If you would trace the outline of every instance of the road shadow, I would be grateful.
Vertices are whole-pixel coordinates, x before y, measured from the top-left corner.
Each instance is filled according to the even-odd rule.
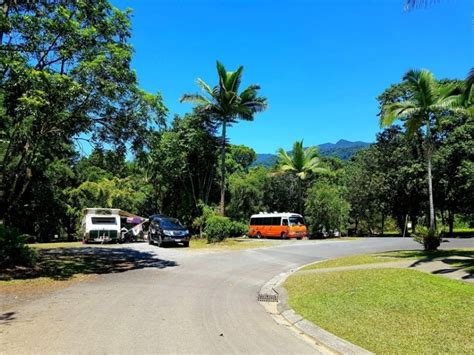
[[[464,271],[468,275],[463,278],[472,278],[474,274],[474,250],[447,249],[449,250],[438,250],[430,252],[415,250],[398,251],[396,258],[404,259],[405,258],[415,258],[419,259],[411,263],[410,267],[414,267],[434,261],[438,261],[442,262],[448,266],[446,269],[441,269],[433,271],[433,274],[448,274],[460,270]]]
[[[17,318],[15,316],[14,318],[15,312],[5,312],[7,313],[0,314],[0,322],[5,323],[13,320]]]
[[[177,266],[176,262],[157,258],[155,254],[147,252],[126,248],[84,247],[78,248],[66,248],[46,249],[38,250],[38,260],[34,268],[18,268],[2,271],[1,279],[30,279],[42,277],[46,277],[57,280],[66,280],[77,274],[99,274],[116,273],[139,269],[150,268],[162,269]]]

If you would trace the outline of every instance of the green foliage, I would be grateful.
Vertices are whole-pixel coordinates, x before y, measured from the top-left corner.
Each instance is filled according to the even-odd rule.
[[[17,230],[0,225],[0,268],[8,268],[16,266],[33,266],[36,261],[36,252],[26,245],[26,236],[20,234]]]
[[[229,232],[231,238],[232,237],[239,237],[245,235],[248,231],[248,225],[245,223],[240,222],[236,221],[231,221],[231,224]]]
[[[206,234],[209,243],[213,243],[220,242],[224,240],[228,237],[230,237],[233,230],[233,225],[231,220],[227,217],[215,215],[210,217],[206,220],[206,224],[204,230]]]
[[[91,181],[87,181],[83,183],[76,188],[71,189],[67,191],[68,201],[68,212],[71,217],[75,218],[77,231],[79,228],[83,212],[85,208],[117,208],[138,214],[145,200],[145,193],[141,190],[136,190],[137,183],[129,178],[120,179],[115,177],[111,179],[103,179],[97,182]]]
[[[403,83],[398,87],[404,90],[403,97],[381,102],[380,123],[382,127],[390,126],[397,120],[402,120],[405,124],[407,135],[418,135],[420,130],[424,128],[424,147],[427,163],[428,196],[429,208],[429,226],[433,233],[435,226],[435,215],[433,198],[432,157],[435,147],[434,136],[436,132],[435,129],[439,124],[440,119],[447,114],[455,113],[465,115],[472,115],[471,104],[471,87],[463,88],[466,95],[458,93],[459,89],[457,84],[437,82],[429,70],[410,70],[403,76]],[[381,99],[391,98],[388,96]],[[467,82],[467,86],[471,85]]]
[[[212,124],[207,117],[197,112],[191,114],[187,114],[183,117],[175,116],[170,129],[155,137],[150,144],[150,151],[140,157],[140,164],[145,171],[148,181],[153,185],[156,192],[154,197],[158,210],[170,215],[189,216],[186,218],[181,218],[184,223],[191,224],[194,217],[198,216],[199,201],[208,205],[216,188],[216,178],[218,142],[214,135],[215,131]]]
[[[221,177],[221,195],[220,202],[221,214],[224,215],[225,211],[226,167],[226,127],[237,122],[239,119],[243,120],[252,121],[256,113],[263,111],[267,108],[267,99],[257,95],[260,89],[259,85],[252,84],[239,93],[243,70],[243,66],[241,66],[234,72],[227,71],[221,62],[217,61],[218,84],[213,88],[201,79],[197,79],[197,83],[205,94],[186,94],[181,97],[180,102],[193,102],[196,106],[196,110],[207,116],[213,122],[222,126],[220,171]]]
[[[303,145],[303,140],[294,142],[292,151],[290,156],[282,147],[278,151],[278,169],[282,171],[294,172],[300,179],[305,180],[310,173],[324,172],[325,168],[319,168],[320,162],[319,152],[317,147],[310,147],[305,149]]]
[[[403,231],[407,214],[414,224],[418,216],[423,210],[426,199],[425,178],[425,168],[421,148],[421,141],[419,137],[409,137],[397,126],[393,126],[378,134],[376,143],[365,150],[358,153],[345,167],[344,176],[346,189],[345,197],[351,205],[351,216],[358,233],[365,234],[378,234],[382,232],[382,226],[387,216],[393,216],[397,222],[399,230]]]
[[[302,214],[303,188],[303,181],[306,180],[315,173],[323,173],[328,172],[326,168],[320,166],[321,162],[317,147],[310,147],[305,149],[303,145],[303,141],[296,141],[293,145],[293,149],[290,156],[282,147],[278,151],[278,158],[277,169],[282,172],[288,172],[298,176],[298,212]]]
[[[229,145],[226,154],[226,162],[225,160],[226,168],[226,174],[230,175],[236,172],[248,171],[248,169],[255,160],[256,158],[256,152],[251,148],[247,147],[243,145]]]
[[[218,211],[216,209],[205,204],[201,201],[199,201],[198,206],[201,211],[200,215],[195,218],[192,223],[193,228],[198,229],[199,231],[199,238],[203,237],[203,231],[206,225],[206,221],[212,216],[216,216],[218,215]]]
[[[305,215],[311,234],[315,234],[319,232],[332,232],[336,231],[343,232],[347,229],[350,206],[348,202],[343,199],[341,189],[324,181],[320,181],[315,183],[309,190],[305,206]]]
[[[227,215],[239,221],[247,221],[250,215],[265,210],[267,205],[265,199],[266,185],[269,179],[267,170],[261,167],[251,169],[248,173],[241,172],[231,175],[229,179],[229,189],[230,201],[227,207]]]
[[[3,184],[5,202],[0,205],[0,218],[13,224],[15,209],[21,208],[21,201],[32,188],[31,184],[37,177],[38,169],[48,169],[48,164],[57,159],[65,159],[74,141],[88,140],[97,145],[108,144],[122,150],[128,145],[135,151],[141,151],[152,127],[164,127],[166,111],[159,94],[153,95],[139,89],[136,74],[130,67],[133,49],[128,42],[130,35],[130,11],[119,11],[106,0],[80,1],[53,5],[43,2],[36,2],[27,5],[13,4],[14,10],[2,12],[2,55],[0,59],[0,70],[3,74],[0,90],[2,119],[1,136],[8,137],[6,148],[2,147]]]
[[[425,251],[435,251],[440,246],[441,242],[441,230],[435,230],[424,227],[426,226],[422,226],[417,229],[413,236],[414,240],[423,245]]]

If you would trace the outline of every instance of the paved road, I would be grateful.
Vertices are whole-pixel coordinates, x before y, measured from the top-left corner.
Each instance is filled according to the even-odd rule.
[[[120,273],[103,275],[94,281],[83,282],[25,303],[18,304],[8,311],[14,312],[13,319],[0,325],[0,353],[12,354],[25,353],[209,353],[217,354],[230,353],[315,353],[314,348],[295,334],[273,320],[256,301],[258,291],[263,284],[279,273],[310,262],[326,258],[368,252],[403,249],[416,249],[421,247],[409,239],[384,238],[362,240],[340,241],[311,241],[291,242],[275,247],[249,250],[214,253],[191,252],[184,249],[158,248],[144,244],[133,245],[134,252],[153,252],[159,260],[154,264],[148,261],[145,268]],[[474,246],[474,240],[454,240],[443,247]]]

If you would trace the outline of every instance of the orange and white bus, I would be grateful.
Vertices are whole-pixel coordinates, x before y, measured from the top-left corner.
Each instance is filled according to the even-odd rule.
[[[300,214],[292,213],[259,213],[251,216],[249,224],[249,229],[248,233],[249,237],[254,237],[259,238],[266,237],[283,238],[281,239],[294,238],[301,239],[307,236],[307,228],[303,218]]]

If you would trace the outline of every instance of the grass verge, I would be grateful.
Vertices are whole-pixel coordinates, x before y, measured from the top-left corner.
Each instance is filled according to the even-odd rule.
[[[422,250],[410,250],[396,251],[380,253],[355,255],[328,260],[309,265],[303,268],[302,270],[308,270],[349,266],[371,264],[378,263],[393,262],[403,260],[416,260],[427,261],[439,259],[453,266],[467,268],[468,271],[474,267],[474,248],[466,248],[462,249],[456,249],[438,250],[434,252],[426,252]],[[463,259],[443,260],[443,259],[460,255]]]
[[[377,269],[373,270],[357,270],[309,274],[295,274],[288,279],[283,286],[288,290],[290,306],[300,315],[327,330],[358,345],[376,353],[474,353],[474,289],[473,285],[407,269]]]
[[[195,250],[239,250],[257,248],[272,246],[278,244],[278,241],[263,241],[246,239],[234,238],[228,238],[221,242],[215,243],[208,243],[206,239],[196,239],[192,238],[190,242],[190,249]]]
[[[28,246],[34,249],[47,249],[66,248],[76,248],[80,247],[87,246],[81,242],[55,242],[53,243],[42,243],[28,244]]]

